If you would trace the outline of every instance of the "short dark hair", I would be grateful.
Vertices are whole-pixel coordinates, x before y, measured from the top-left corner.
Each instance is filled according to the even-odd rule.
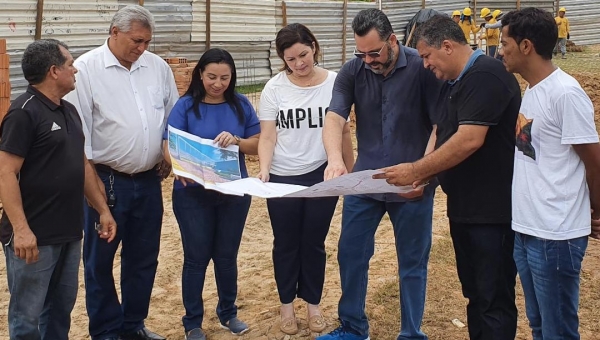
[[[68,51],[68,46],[64,43],[55,39],[42,39],[33,42],[25,49],[21,63],[22,70],[25,78],[29,84],[34,85],[38,84],[44,81],[48,72],[52,66],[62,67],[67,60],[60,49],[61,46]]]
[[[276,49],[278,56],[284,61],[284,65],[281,69],[281,71],[285,70],[291,73],[291,71],[285,62],[284,55],[284,51],[297,43],[303,44],[312,48],[314,42],[315,50],[313,55],[314,57],[315,65],[318,64],[318,60],[320,53],[320,48],[317,40],[313,33],[304,25],[299,23],[293,23],[284,27],[277,33],[275,41]]]
[[[368,34],[372,29],[376,29],[380,38],[382,41],[388,39],[393,32],[392,26],[387,16],[381,11],[374,8],[362,10],[354,17],[352,24],[352,28],[355,34],[362,37]]]
[[[428,45],[440,49],[443,41],[448,40],[456,42],[462,45],[467,45],[467,40],[460,26],[449,17],[449,16],[438,14],[432,17],[418,27],[415,33],[416,37],[416,42],[422,41]]]
[[[237,72],[233,58],[229,52],[223,49],[217,48],[211,48],[202,55],[192,72],[190,85],[184,95],[190,95],[193,99],[193,111],[198,118],[201,118],[200,108],[200,104],[204,99],[206,95],[206,91],[202,79],[202,73],[208,64],[214,63],[218,64],[223,63],[227,64],[231,70],[231,77],[229,85],[224,94],[225,100],[236,114],[239,122],[243,124],[245,121],[245,114],[242,108],[240,100],[235,90],[237,78]]]
[[[521,10],[511,11],[502,17],[502,27],[508,26],[508,36],[512,38],[519,44],[525,39],[531,41],[537,54],[546,60],[551,60],[553,50],[555,46],[558,33],[558,29],[555,20],[550,12],[537,8],[529,7]]]

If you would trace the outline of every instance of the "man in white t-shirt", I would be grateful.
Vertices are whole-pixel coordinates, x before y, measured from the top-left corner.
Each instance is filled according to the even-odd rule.
[[[514,257],[525,294],[526,310],[534,339],[579,339],[578,318],[579,288],[581,265],[591,231],[592,219],[596,224],[600,214],[600,145],[594,122],[594,109],[592,103],[577,81],[552,63],[552,52],[557,34],[557,27],[551,14],[541,9],[528,8],[509,13],[503,17],[502,39],[504,63],[508,71],[518,73],[529,83],[524,95],[517,123],[512,202],[512,226],[515,231]],[[590,208],[595,211],[590,217]]]

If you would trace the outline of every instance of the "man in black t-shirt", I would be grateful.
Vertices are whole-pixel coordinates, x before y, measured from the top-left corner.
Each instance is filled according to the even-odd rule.
[[[450,230],[456,254],[457,269],[465,297],[469,299],[467,314],[470,338],[486,340],[513,340],[516,333],[517,311],[515,304],[515,291],[516,269],[513,257],[514,234],[511,228],[511,190],[515,141],[514,133],[521,100],[520,88],[514,76],[506,71],[501,62],[483,55],[482,51],[472,51],[460,29],[449,17],[435,16],[421,26],[417,32],[417,48],[424,61],[424,66],[434,72],[438,78],[448,81],[443,94],[447,104],[446,119],[437,126],[436,150],[416,162],[401,164],[383,169],[384,173],[376,176],[396,185],[418,185],[437,174],[442,188],[447,195],[447,212],[450,223]]]
[[[10,296],[8,319],[10,339],[68,339],[70,316],[77,294],[83,219],[83,196],[101,215],[100,225],[97,229],[101,238],[111,241],[116,236],[116,225],[98,184],[94,170],[84,156],[84,138],[81,121],[74,106],[60,99],[74,88],[76,70],[73,66],[73,59],[65,45],[57,40],[37,40],[28,46],[23,55],[22,66],[23,72],[30,85],[26,92],[13,102],[0,127],[0,199],[5,207],[0,223],[0,238],[6,258],[7,279]]]

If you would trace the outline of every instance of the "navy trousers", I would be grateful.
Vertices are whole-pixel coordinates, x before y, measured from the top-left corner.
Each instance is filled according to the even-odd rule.
[[[89,330],[92,340],[97,340],[137,331],[144,327],[144,320],[148,314],[150,298],[157,268],[163,212],[161,181],[156,172],[152,170],[134,176],[114,175],[113,187],[117,204],[110,210],[117,223],[117,237],[110,243],[98,237],[94,226],[99,219],[97,212],[87,206],[83,252],[86,293],[86,305],[89,318]],[[121,300],[117,295],[113,274],[113,261],[119,244],[121,244]],[[98,175],[105,185],[107,193],[110,187],[109,178],[110,172],[98,169]]]

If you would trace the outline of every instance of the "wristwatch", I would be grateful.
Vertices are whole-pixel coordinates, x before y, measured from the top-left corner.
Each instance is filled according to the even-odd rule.
[[[237,135],[233,135],[233,136],[236,141],[236,145],[239,145],[241,138]]]

